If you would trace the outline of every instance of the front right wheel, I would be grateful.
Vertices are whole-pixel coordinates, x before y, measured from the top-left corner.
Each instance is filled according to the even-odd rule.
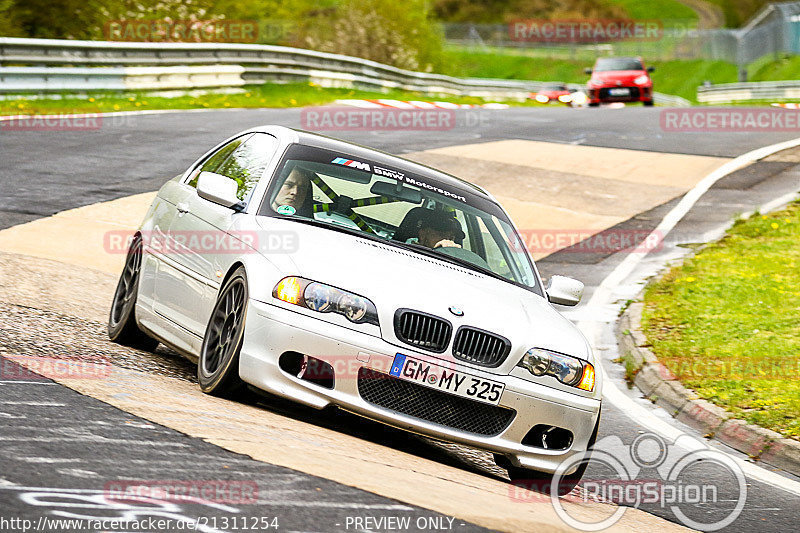
[[[197,374],[199,384],[202,391],[212,395],[231,398],[239,396],[247,389],[239,376],[239,354],[243,343],[248,293],[246,274],[243,267],[238,267],[222,286],[206,329],[198,363]]]

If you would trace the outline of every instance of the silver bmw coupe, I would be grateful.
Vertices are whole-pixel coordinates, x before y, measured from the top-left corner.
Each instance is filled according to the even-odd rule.
[[[130,245],[111,309],[108,330],[113,341],[146,349],[164,343],[197,363],[198,384],[205,393],[231,397],[248,386],[320,409],[330,405],[412,432],[489,451],[513,479],[549,480],[562,462],[587,452],[597,435],[601,406],[601,375],[589,345],[578,329],[552,305],[577,305],[584,286],[576,280],[554,275],[546,287],[509,216],[492,196],[475,185],[417,163],[340,140],[278,126],[266,126],[245,131],[221,143],[161,188]],[[558,476],[566,491],[580,480],[584,465]]]

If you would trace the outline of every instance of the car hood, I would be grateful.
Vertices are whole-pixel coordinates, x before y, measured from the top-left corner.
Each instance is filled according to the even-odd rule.
[[[611,83],[620,82],[623,84],[632,84],[634,79],[642,75],[647,75],[646,71],[642,70],[628,70],[624,71],[614,71],[594,72],[592,75],[592,79],[597,80],[603,83]]]
[[[377,306],[383,339],[400,347],[411,349],[396,338],[393,325],[395,310],[402,308],[417,310],[449,320],[455,333],[459,326],[468,325],[502,335],[512,342],[512,351],[506,362],[493,371],[508,373],[529,348],[538,347],[589,359],[591,353],[585,340],[577,328],[553,308],[547,300],[531,291],[467,268],[378,241],[361,238],[345,233],[295,222],[266,219],[260,223],[266,229],[276,222],[294,227],[299,232],[299,247],[289,255],[297,270],[285,275],[297,275],[350,291],[370,299]],[[449,307],[457,307],[464,312],[462,317],[454,316]]]

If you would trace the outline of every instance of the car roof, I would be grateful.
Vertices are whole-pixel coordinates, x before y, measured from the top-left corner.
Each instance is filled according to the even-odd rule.
[[[489,193],[480,187],[467,181],[447,173],[407,159],[372,148],[312,132],[283,126],[267,125],[254,128],[248,131],[270,133],[287,143],[296,143],[340,152],[349,155],[375,161],[420,175],[431,177],[444,185],[476,195],[497,203],[496,199]]]

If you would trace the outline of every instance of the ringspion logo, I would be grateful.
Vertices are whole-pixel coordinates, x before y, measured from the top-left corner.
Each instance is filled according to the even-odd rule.
[[[616,435],[606,437],[598,441],[589,452],[574,454],[560,463],[550,483],[537,479],[518,481],[509,486],[509,499],[527,502],[549,499],[557,514],[566,525],[581,531],[602,531],[612,526],[621,519],[629,507],[638,508],[644,504],[668,510],[684,525],[700,531],[715,531],[731,525],[741,514],[747,500],[747,481],[741,468],[732,457],[684,434],[671,442],[654,433],[643,433],[627,445]],[[595,517],[597,521],[589,521],[585,515],[573,514],[563,505],[563,501],[586,502],[599,500],[619,504],[610,508],[606,516]],[[586,467],[592,474],[583,478],[579,490],[571,492],[566,498],[559,496],[573,485],[563,478],[581,467]],[[707,513],[711,506],[720,512]]]

